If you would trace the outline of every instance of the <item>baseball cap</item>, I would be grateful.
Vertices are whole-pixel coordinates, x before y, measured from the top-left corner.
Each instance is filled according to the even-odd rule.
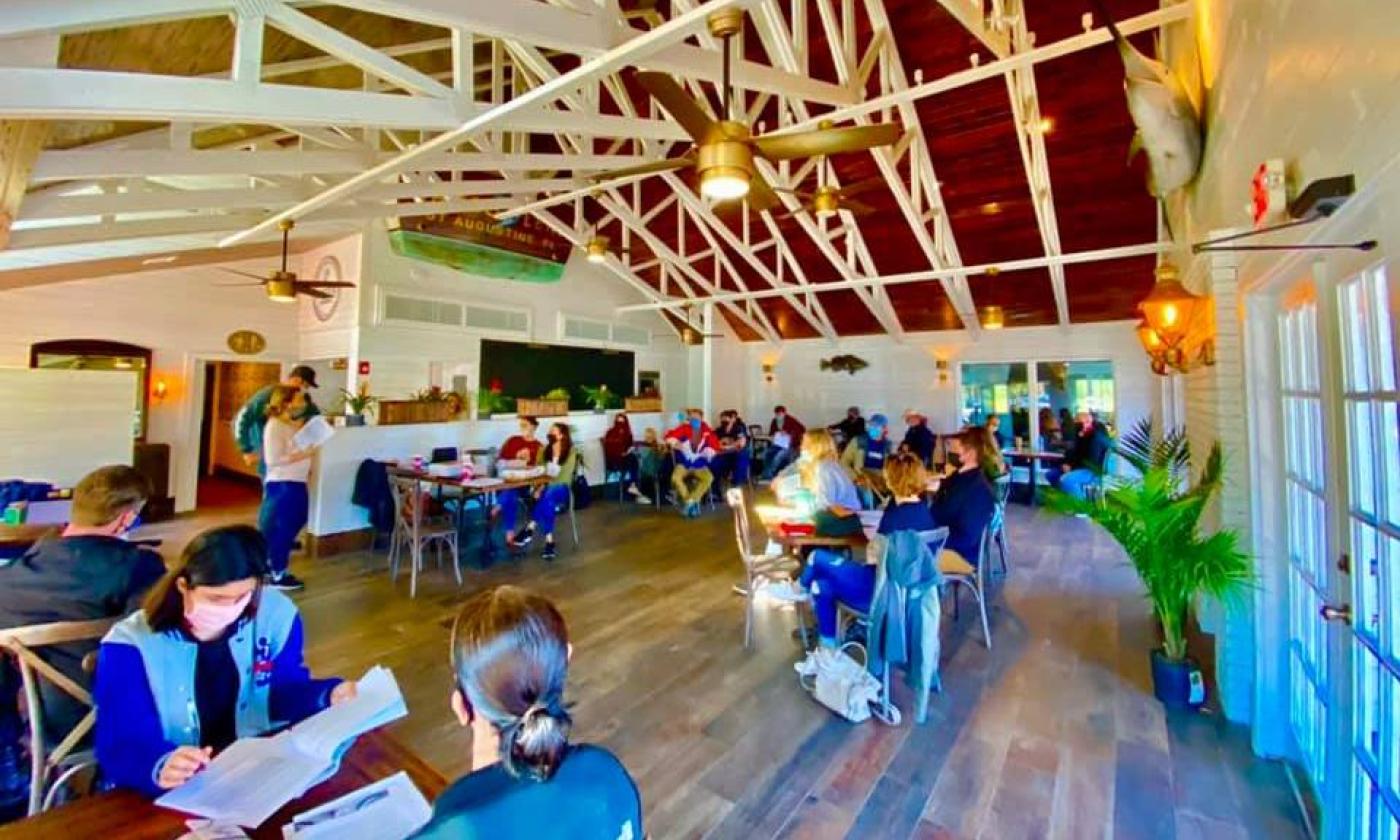
[[[309,366],[303,365],[299,365],[292,368],[287,378],[300,378],[309,387],[314,388],[318,387],[316,380],[316,375],[314,369]]]

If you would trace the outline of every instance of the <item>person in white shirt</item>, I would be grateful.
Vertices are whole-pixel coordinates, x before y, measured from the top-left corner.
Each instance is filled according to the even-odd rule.
[[[299,533],[307,525],[309,509],[308,483],[314,449],[299,449],[294,439],[302,424],[301,418],[305,403],[305,395],[300,389],[285,385],[276,385],[267,402],[267,422],[264,429],[262,451],[266,474],[258,525],[268,545],[269,584],[277,589],[292,590],[305,588],[303,582],[288,571],[291,551]]]

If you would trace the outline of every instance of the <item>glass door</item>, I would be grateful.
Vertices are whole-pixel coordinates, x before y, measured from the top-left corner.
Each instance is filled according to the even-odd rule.
[[[1347,536],[1351,571],[1350,613],[1332,613],[1338,621],[1350,623],[1345,646],[1352,676],[1352,730],[1347,749],[1351,791],[1350,820],[1352,837],[1380,840],[1400,837],[1400,392],[1397,388],[1397,355],[1394,329],[1399,293],[1382,266],[1342,284],[1338,291],[1340,336],[1343,354],[1343,398],[1348,460]]]

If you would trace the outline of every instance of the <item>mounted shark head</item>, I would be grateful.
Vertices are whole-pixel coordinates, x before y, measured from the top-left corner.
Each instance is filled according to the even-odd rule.
[[[1200,166],[1202,150],[1201,125],[1196,111],[1179,80],[1166,65],[1143,54],[1126,39],[1104,7],[1101,0],[1089,0],[1105,21],[1114,39],[1125,69],[1125,92],[1130,113],[1137,130],[1129,150],[1129,161],[1140,151],[1146,154],[1149,162],[1148,187],[1150,193],[1160,198],[1192,182]]]

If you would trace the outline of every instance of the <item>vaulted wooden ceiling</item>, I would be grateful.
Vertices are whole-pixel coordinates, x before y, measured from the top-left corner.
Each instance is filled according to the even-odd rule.
[[[672,302],[686,286],[696,298],[772,288],[772,279],[816,284],[937,269],[924,246],[935,240],[947,266],[994,264],[1046,256],[1043,207],[1038,214],[1020,141],[1026,104],[1014,105],[1006,77],[1000,74],[913,101],[912,109],[937,180],[938,201],[925,199],[927,231],[943,227],[940,236],[916,236],[893,189],[882,186],[859,195],[875,212],[830,224],[828,248],[813,227],[784,210],[774,211],[771,226],[735,208],[715,207],[716,225],[708,230],[679,201],[636,226],[590,198],[546,209],[573,239],[594,227],[629,246],[619,271],[654,298]],[[1060,252],[1066,254],[1154,242],[1157,234],[1155,201],[1146,193],[1142,167],[1128,165],[1127,151],[1133,131],[1122,92],[1122,68],[1114,47],[1105,44],[1032,65],[1044,148]],[[848,288],[740,301],[718,309],[744,339],[826,337],[960,328],[988,306],[1002,307],[1009,327],[1060,322],[1052,268],[1036,267],[885,286],[878,290]],[[907,82],[939,80],[997,57],[940,3],[929,0],[874,0],[852,3],[807,0],[806,77],[835,85],[842,84],[819,13],[831,10],[847,34],[853,64],[879,43],[871,7],[882,7]],[[65,33],[57,63],[62,68],[185,77],[226,75],[235,58],[236,29],[227,14]],[[425,76],[453,81],[452,31],[427,13],[419,21],[365,12],[357,1],[334,5],[297,5],[298,11]],[[1064,265],[1063,286],[1068,323],[1130,318],[1152,283],[1153,255]],[[260,50],[264,85],[360,90],[368,74],[348,61],[328,61],[327,50],[268,25]],[[369,137],[350,126],[328,131],[275,122],[241,121],[191,125],[190,148],[324,149]],[[517,69],[520,54],[491,34],[476,37],[472,53],[478,102],[510,97],[514,75],[523,74],[521,90],[580,65],[581,55],[541,43],[537,53],[548,65]],[[86,119],[53,121],[47,145],[50,153],[151,135],[163,122]],[[1087,2],[1028,3],[1025,24],[1037,47],[1080,34]],[[529,154],[642,154],[648,145],[625,137],[563,138],[529,131]],[[741,56],[753,64],[779,66],[783,57],[767,54],[775,26],[790,36],[794,3],[764,0],[768,29],[761,33],[751,9]],[[836,105],[763,96],[751,89],[739,93],[740,105],[772,132],[801,108],[814,119]],[[696,180],[688,170],[677,181],[654,177],[614,193],[643,214]],[[615,80],[627,103],[599,93],[595,105],[598,114],[663,119],[625,72]],[[695,6],[696,2],[622,2],[628,24],[641,31]],[[831,158],[830,175],[846,186],[882,177],[874,155],[862,152]],[[1112,15],[1119,20],[1156,10],[1156,0],[1105,0]],[[400,130],[391,138],[377,137],[374,152],[415,144],[424,134]],[[906,149],[891,165],[901,180],[914,181],[915,155]],[[477,182],[496,174],[439,171],[425,180]],[[882,59],[859,95],[878,97],[888,61]],[[567,177],[565,169],[515,173],[532,178]],[[524,14],[550,3],[507,0]],[[693,85],[717,107],[716,84]],[[705,36],[689,36],[687,48],[708,46]],[[796,163],[779,168],[783,178],[802,170]],[[307,188],[335,183],[335,177],[321,177]],[[788,253],[768,243],[772,229]],[[872,117],[900,119],[897,108]],[[831,257],[856,253],[844,267]],[[413,8],[413,0],[381,5]],[[1150,51],[1150,34],[1138,43]]]

